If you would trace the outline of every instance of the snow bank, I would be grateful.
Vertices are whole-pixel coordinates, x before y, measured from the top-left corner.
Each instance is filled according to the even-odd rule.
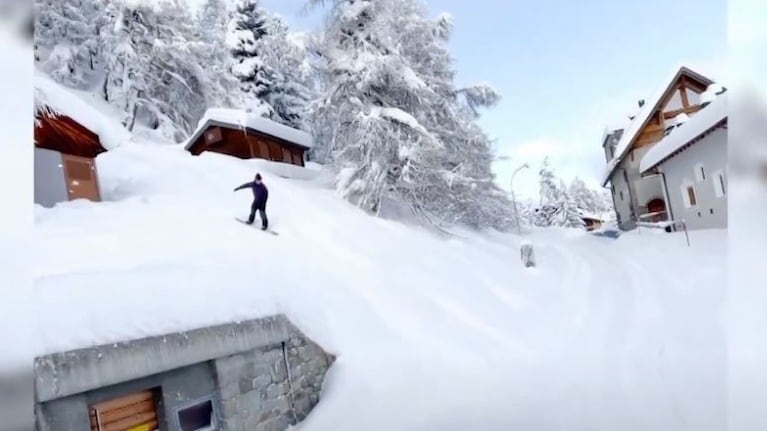
[[[557,229],[532,231],[527,239],[535,243],[537,269],[523,268],[519,258],[521,238],[510,234],[463,232],[464,238],[444,239],[421,229],[371,217],[343,200],[321,182],[288,180],[263,169],[270,196],[268,209],[271,225],[281,235],[269,236],[232,220],[249,212],[251,195],[231,191],[265,165],[212,153],[194,157],[181,148],[138,143],[106,152],[97,161],[106,202],[67,202],[50,209],[36,207],[35,310],[43,344],[22,344],[30,356],[283,312],[320,345],[339,355],[324,384],[321,402],[298,431],[482,430],[511,429],[534,430],[697,430],[723,428],[725,380],[725,338],[719,320],[724,274],[724,231],[690,231],[691,248],[679,234],[626,233],[616,240]]]
[[[222,108],[210,108],[205,113],[203,117],[199,120],[197,128],[185,145],[184,148],[188,149],[201,134],[209,122],[216,122],[240,128],[250,128],[255,130],[310,149],[313,145],[312,136],[306,132],[286,126],[256,114],[252,114],[242,110]]]
[[[108,107],[106,103],[101,104],[98,109],[94,105],[94,100],[84,101],[81,92],[69,89],[55,82],[44,74],[36,71],[34,76],[35,104],[37,108],[47,108],[59,113],[70,117],[99,136],[100,143],[106,150],[112,150],[131,139],[129,132],[113,119],[119,117],[112,107]]]
[[[339,358],[326,381],[322,402],[299,430],[538,429],[704,429],[722,421],[719,395],[725,383],[713,371],[723,366],[715,298],[720,287],[723,232],[691,233],[692,249],[677,234],[627,233],[617,241],[586,235],[570,236],[559,230],[535,230],[529,238],[535,243],[537,269],[525,270],[519,261],[520,239],[512,235],[468,233],[465,239],[442,239],[424,230],[370,217],[318,184],[263,174],[270,191],[269,217],[279,237],[266,236],[231,220],[248,212],[250,195],[231,192],[235,186],[253,177],[253,163],[215,154],[193,157],[175,147],[131,145],[101,155],[97,163],[112,202],[73,202],[37,211],[36,298],[44,345],[36,353],[51,352],[282,312]]]
[[[660,163],[677,151],[721,121],[727,118],[727,93],[724,93],[715,100],[694,115],[680,127],[676,128],[662,140],[651,148],[643,157],[640,164],[640,172],[644,173]]]

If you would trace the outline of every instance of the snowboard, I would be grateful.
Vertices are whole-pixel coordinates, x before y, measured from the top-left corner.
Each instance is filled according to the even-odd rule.
[[[246,220],[245,220],[235,217],[235,220],[239,221],[239,222],[251,227],[259,231],[265,232],[275,236],[279,235],[278,232],[269,229],[265,230],[262,230],[259,224],[251,224],[249,225]]]

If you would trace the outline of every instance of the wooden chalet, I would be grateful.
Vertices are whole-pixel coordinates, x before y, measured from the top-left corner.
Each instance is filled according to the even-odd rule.
[[[248,114],[241,111],[225,109],[211,109],[206,112],[197,129],[187,142],[185,149],[194,155],[198,155],[206,151],[210,151],[245,159],[257,158],[304,167],[305,154],[312,146],[312,139],[310,135],[304,132],[275,122],[268,119]]]

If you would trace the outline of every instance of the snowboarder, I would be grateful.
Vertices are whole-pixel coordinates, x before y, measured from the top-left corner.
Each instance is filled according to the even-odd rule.
[[[253,182],[245,183],[234,189],[235,192],[247,188],[251,188],[253,193],[253,202],[251,206],[251,209],[247,224],[251,224],[254,223],[256,211],[258,211],[262,222],[262,230],[266,230],[268,227],[268,220],[266,214],[266,205],[268,198],[268,190],[263,183],[260,173],[257,173]]]

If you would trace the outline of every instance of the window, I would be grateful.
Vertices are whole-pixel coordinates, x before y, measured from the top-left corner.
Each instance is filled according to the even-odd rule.
[[[177,414],[178,418],[179,428],[182,431],[197,431],[211,429],[215,424],[213,412],[213,404],[211,399],[206,399],[201,401],[197,401],[185,407],[179,409]]]
[[[703,164],[698,164],[696,165],[695,170],[696,181],[699,182],[705,181],[706,177],[705,170]]]
[[[714,192],[716,197],[720,198],[726,195],[726,182],[724,177],[724,173],[721,171],[719,171],[714,174],[713,181]]]
[[[685,205],[688,208],[697,206],[697,198],[694,187],[690,184],[686,184],[682,186],[682,192]]]
[[[620,193],[620,198],[622,202],[624,199],[623,191],[618,192]]]

